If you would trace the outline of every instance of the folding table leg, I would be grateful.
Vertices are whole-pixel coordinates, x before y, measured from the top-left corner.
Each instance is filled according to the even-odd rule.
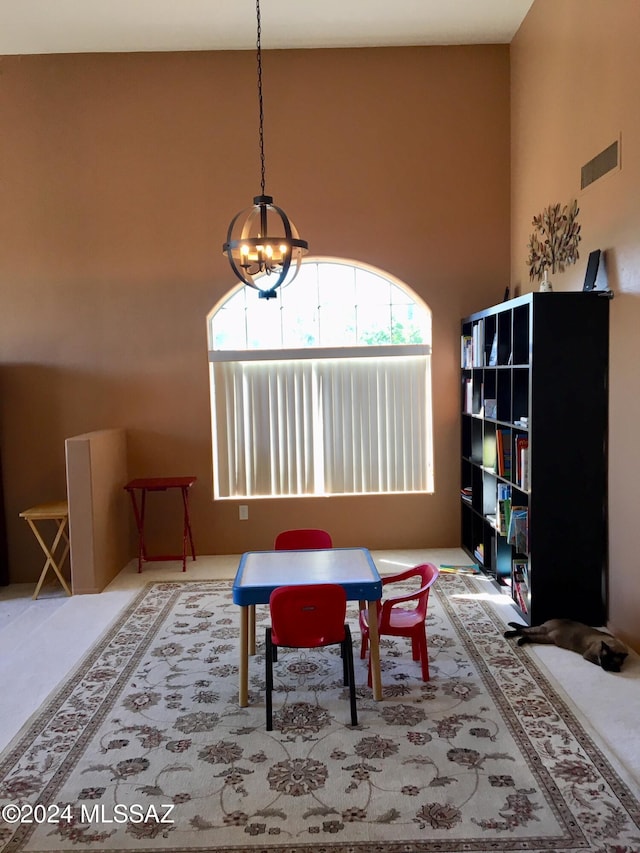
[[[48,572],[49,566],[52,567],[60,582],[68,595],[71,596],[72,592],[60,570],[69,551],[69,542],[66,532],[67,518],[58,519],[58,528],[50,550],[45,542],[32,519],[26,518],[27,521],[47,558],[32,598],[37,599]],[[58,564],[54,556],[56,550],[63,536],[65,541],[65,545]]]
[[[188,498],[188,487],[181,487],[184,513],[183,538],[183,571],[186,571],[187,539],[188,538],[191,549],[192,558],[195,562],[196,556],[190,521]]]
[[[141,507],[139,510],[134,488],[129,491],[131,498],[135,521],[138,534],[138,573],[142,573],[142,566],[143,562],[146,557],[144,538],[144,520],[146,500],[146,492],[142,488],[141,501]]]

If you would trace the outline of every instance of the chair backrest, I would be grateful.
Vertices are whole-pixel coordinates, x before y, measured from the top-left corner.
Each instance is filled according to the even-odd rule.
[[[332,539],[330,535],[327,531],[319,529],[310,529],[296,529],[283,531],[276,536],[275,542],[274,546],[275,550],[306,550],[332,547]]]
[[[422,619],[426,618],[427,607],[430,588],[439,575],[439,569],[431,563],[424,563],[416,566],[405,571],[392,576],[382,577],[383,586],[415,577],[420,577],[420,587],[408,593],[389,597],[383,602],[383,609],[386,603],[391,607],[394,603],[413,601],[417,601],[415,611],[416,619]]]
[[[271,594],[269,601],[272,625],[272,640],[275,645],[299,648],[310,648],[342,642],[345,638],[346,594],[344,588],[338,584],[310,584],[278,587]]]

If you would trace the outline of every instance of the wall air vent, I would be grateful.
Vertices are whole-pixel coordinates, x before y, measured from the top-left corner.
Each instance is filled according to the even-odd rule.
[[[610,171],[619,167],[619,141],[616,141],[599,153],[582,167],[581,172],[581,189],[584,189]]]

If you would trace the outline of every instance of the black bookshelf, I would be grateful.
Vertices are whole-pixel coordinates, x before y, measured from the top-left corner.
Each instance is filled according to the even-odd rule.
[[[530,293],[464,318],[461,324],[461,546],[484,571],[509,590],[525,621],[535,625],[551,618],[570,618],[596,626],[606,623],[607,533],[607,466],[609,294],[600,292]]]

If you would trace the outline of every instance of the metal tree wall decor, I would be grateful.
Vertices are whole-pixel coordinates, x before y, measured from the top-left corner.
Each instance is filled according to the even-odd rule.
[[[545,270],[553,273],[564,271],[565,267],[574,264],[579,257],[578,246],[581,239],[580,233],[581,227],[577,220],[579,209],[575,200],[561,208],[560,203],[550,205],[531,221],[535,228],[528,241],[530,280],[542,280]]]

